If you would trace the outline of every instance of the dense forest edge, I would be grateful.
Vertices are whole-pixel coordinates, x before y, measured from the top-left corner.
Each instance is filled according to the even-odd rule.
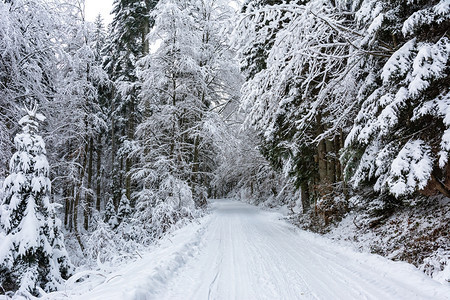
[[[447,285],[450,280],[450,88],[450,0],[247,0],[242,3],[219,0],[114,0],[112,23],[106,26],[99,15],[94,23],[86,21],[84,1],[44,0],[0,0],[0,184],[0,295],[38,297],[61,289],[68,278],[79,271],[101,269],[134,258],[172,231],[207,214],[207,199],[228,197],[271,208],[285,207],[287,220],[298,226],[351,244],[356,248],[413,264],[428,275]]]

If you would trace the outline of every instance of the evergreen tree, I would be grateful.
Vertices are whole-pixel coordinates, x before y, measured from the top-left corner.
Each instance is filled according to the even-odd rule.
[[[450,150],[450,123],[448,119],[450,43],[448,32],[450,9],[449,1],[439,1],[408,1],[408,4],[388,1],[383,1],[375,16],[372,12],[375,4],[370,1],[363,1],[360,11],[360,18],[370,20],[363,46],[368,48],[380,45],[393,50],[377,59],[379,64],[371,80],[365,84],[358,100],[361,105],[353,126],[346,140],[346,154],[347,170],[355,186],[370,184],[376,192],[388,194],[401,199],[419,192],[425,195],[441,194],[450,197],[450,169],[448,161]]]
[[[230,62],[232,58],[226,44],[227,34],[220,34],[220,30],[228,25],[230,7],[223,1],[195,1],[165,0],[159,2],[154,13],[156,22],[153,31],[149,36],[151,41],[160,42],[158,49],[141,60],[140,77],[142,81],[141,108],[145,114],[142,122],[137,129],[139,145],[134,153],[140,158],[140,165],[134,169],[135,176],[143,185],[143,192],[138,196],[143,199],[149,198],[144,195],[147,191],[158,198],[157,201],[167,201],[172,195],[162,186],[166,183],[177,188],[187,185],[191,187],[197,207],[205,204],[204,189],[208,186],[211,179],[211,172],[214,167],[210,162],[214,156],[211,140],[206,126],[214,113],[212,109],[220,100],[227,101],[227,97],[234,94],[229,89],[236,86],[232,81],[237,78]]]
[[[38,295],[40,287],[46,291],[55,291],[71,273],[72,268],[65,249],[61,228],[61,223],[55,213],[56,204],[50,203],[51,184],[48,176],[49,170],[44,141],[37,133],[38,121],[44,121],[44,116],[36,112],[37,105],[31,110],[27,110],[27,115],[22,118],[19,123],[23,127],[21,132],[15,138],[15,146],[17,151],[13,156],[10,163],[10,174],[4,182],[5,198],[2,202],[1,207],[0,221],[1,229],[5,231],[6,236],[1,246],[0,257],[0,284],[7,291],[16,291],[20,293]]]
[[[115,228],[119,225],[119,223],[112,198],[109,198],[109,199],[106,204],[104,221],[110,225],[110,227],[114,229]]]
[[[137,107],[140,87],[136,73],[138,60],[148,53],[149,45],[146,39],[150,29],[153,25],[153,18],[150,17],[150,13],[157,3],[157,0],[115,0],[113,11],[114,17],[111,25],[107,44],[105,50],[106,58],[104,62],[105,69],[108,73],[113,84],[110,103],[110,120],[112,156],[111,160],[113,171],[113,198],[116,208],[119,204],[122,188],[126,189],[128,198],[131,198],[131,183],[129,175],[133,162],[128,156],[133,148],[134,135],[137,124],[141,118]]]
[[[121,198],[118,209],[117,217],[119,221],[120,222],[124,221],[127,217],[129,217],[131,213],[131,209],[130,202],[126,195],[126,191],[124,190],[123,189]]]

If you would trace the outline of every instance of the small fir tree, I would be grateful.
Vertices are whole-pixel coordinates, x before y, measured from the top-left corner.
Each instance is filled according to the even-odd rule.
[[[61,230],[61,221],[56,217],[55,210],[56,204],[50,202],[51,183],[48,177],[49,170],[44,141],[37,133],[38,121],[43,121],[46,117],[36,113],[37,107],[36,104],[33,109],[27,111],[27,115],[18,122],[23,128],[21,133],[17,134],[14,140],[17,151],[13,156],[10,162],[10,174],[4,182],[4,198],[0,207],[0,226],[5,235],[4,239],[0,247],[0,284],[5,291],[16,291],[20,294],[29,295],[40,295],[39,290],[54,291],[71,275],[72,267],[65,248],[63,236]]]
[[[122,192],[122,196],[119,204],[118,213],[118,218],[119,222],[121,222],[128,217],[131,213],[131,209],[130,202],[126,195],[126,190],[123,190]]]
[[[109,224],[112,229],[113,227],[113,229],[117,227],[119,223],[112,198],[109,198],[109,199],[106,205],[105,214],[105,220],[104,221]]]

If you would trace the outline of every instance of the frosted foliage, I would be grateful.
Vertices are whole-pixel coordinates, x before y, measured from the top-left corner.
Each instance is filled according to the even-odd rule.
[[[392,162],[390,170],[390,174],[386,181],[390,192],[395,196],[399,196],[411,193],[418,189],[419,190],[425,187],[431,175],[433,167],[433,159],[431,155],[431,148],[422,141],[420,140],[416,140],[407,142]]]
[[[346,147],[359,145],[365,148],[356,171],[353,175],[353,181],[356,186],[368,179],[377,178],[374,191],[387,191],[397,197],[413,193],[424,188],[429,180],[436,160],[435,155],[431,151],[431,143],[421,138],[412,138],[410,142],[404,141],[402,132],[406,115],[410,122],[421,122],[426,115],[442,120],[446,129],[439,135],[440,143],[437,152],[439,166],[443,168],[448,161],[450,134],[449,128],[450,118],[448,114],[448,90],[431,99],[427,99],[432,85],[449,75],[445,71],[448,64],[450,52],[450,43],[448,37],[442,37],[434,43],[426,42],[418,42],[415,38],[408,41],[392,54],[383,67],[380,74],[383,84],[373,91],[364,101],[345,143]],[[383,149],[374,157],[373,149]],[[411,113],[411,107],[415,110]],[[376,167],[374,175],[374,163]]]
[[[119,223],[112,198],[109,198],[106,204],[105,213],[105,222],[107,222],[111,227],[112,228],[116,228],[119,224]]]
[[[45,154],[45,145],[41,137],[36,134],[38,121],[44,118],[36,114],[36,108],[29,111],[27,116],[21,119],[20,123],[23,128],[22,133],[17,134],[15,141],[17,151],[13,156],[10,163],[10,175],[4,180],[4,198],[1,205],[0,224],[6,235],[0,248],[0,277],[0,283],[7,289],[17,290],[21,293],[29,293],[36,294],[39,287],[47,291],[54,290],[59,287],[65,277],[71,270],[60,229],[61,223],[55,216],[55,205],[50,203],[49,196],[52,188],[48,177],[49,167]]]
[[[375,19],[379,16],[382,10],[382,3],[379,2],[381,1],[374,0],[370,0],[368,1],[363,1],[361,7],[357,10],[356,15],[356,20],[361,24],[366,24]],[[355,5],[357,5],[357,1],[355,1]]]
[[[449,38],[443,37],[435,44],[425,44],[420,46],[418,53],[413,62],[413,69],[411,74],[412,78],[408,88],[410,93],[413,97],[417,97],[419,94],[430,86],[430,81],[434,79],[438,79],[445,76],[444,70],[450,55],[450,43]]]
[[[381,26],[384,19],[384,14],[381,13],[373,20],[371,24],[368,28],[367,30],[369,34],[373,34],[375,32],[380,29]]]
[[[360,162],[354,176],[353,181],[354,186],[356,187],[363,181],[367,178],[369,180],[375,177],[376,166],[375,161],[379,152],[377,145],[370,145],[366,150],[362,157],[361,156]]]
[[[131,213],[131,209],[130,202],[124,191],[123,192],[123,193],[119,203],[118,212],[117,216],[122,222],[124,218],[129,217]]]
[[[406,43],[390,57],[384,66],[381,76],[386,85],[390,80],[394,78],[398,78],[403,79],[410,70],[412,65],[412,57],[413,53],[412,52],[415,48],[416,40],[412,39]]]
[[[415,110],[412,120],[416,120],[428,115],[429,116],[436,116],[441,117],[446,128],[441,138],[440,147],[441,149],[438,154],[439,160],[439,165],[442,169],[447,164],[450,151],[450,92],[447,92],[440,95],[434,99],[430,101],[425,102]]]
[[[190,209],[194,209],[194,203],[192,195],[191,189],[187,183],[174,177],[169,175],[166,179],[164,179],[162,183],[161,188],[169,194],[165,202],[175,208],[180,207],[178,208],[185,207]]]
[[[347,37],[339,31],[337,35],[334,26],[342,26],[343,21],[340,15],[335,13],[332,6],[326,1],[310,1],[303,5],[287,4],[268,6],[262,9],[251,11],[243,15],[242,24],[236,34],[236,39],[240,44],[242,51],[241,55],[245,56],[245,51],[251,51],[254,45],[264,44],[271,35],[275,35],[274,45],[268,53],[267,62],[267,67],[258,73],[250,80],[245,83],[242,89],[242,107],[247,113],[245,124],[262,132],[266,141],[272,141],[279,125],[276,121],[283,117],[293,120],[299,132],[306,133],[314,119],[320,114],[324,107],[330,108],[331,113],[330,120],[332,130],[339,122],[345,122],[346,113],[353,104],[348,101],[350,90],[354,86],[355,80],[352,74],[343,71],[348,64],[357,64],[358,53],[351,53],[355,50],[347,43],[343,42]],[[261,29],[261,23],[266,24]],[[295,110],[291,109],[295,104]]]
[[[429,24],[433,22],[440,23],[444,22],[450,18],[450,0],[442,0],[434,6],[429,7],[425,9],[414,12],[404,23],[402,28],[402,32],[405,36],[412,33],[421,26],[425,24]]]

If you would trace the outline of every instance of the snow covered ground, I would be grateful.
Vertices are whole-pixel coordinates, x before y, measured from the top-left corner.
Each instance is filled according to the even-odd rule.
[[[147,299],[450,299],[450,286],[441,284],[431,279],[411,265],[401,262],[394,262],[377,255],[358,253],[351,249],[337,245],[330,240],[312,233],[299,230],[284,221],[279,220],[280,214],[264,211],[256,207],[240,202],[228,200],[216,200],[211,202],[212,213],[201,220],[177,231],[136,261],[127,265],[108,275],[95,275],[81,283],[69,283],[66,291],[49,295],[51,299]]]

